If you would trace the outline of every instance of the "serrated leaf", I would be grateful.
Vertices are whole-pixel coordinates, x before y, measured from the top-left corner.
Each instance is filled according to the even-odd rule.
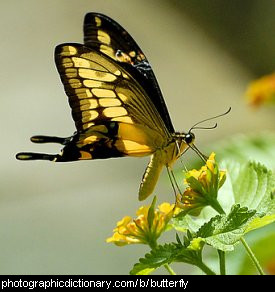
[[[200,228],[195,237],[203,241],[217,249],[225,251],[232,251],[234,248],[234,246],[245,233],[246,229],[250,222],[256,215],[256,210],[249,210],[245,207],[240,207],[240,205],[234,205],[228,215],[224,214],[213,217],[210,221],[206,223]]]
[[[149,274],[157,268],[161,267],[165,264],[167,264],[171,263],[174,259],[178,249],[178,245],[172,244],[166,244],[162,246],[159,246],[155,249],[151,250],[151,252],[146,254],[144,258],[139,259],[139,263],[136,263],[133,268],[130,272],[131,275],[140,275]]]
[[[256,210],[259,215],[259,219],[257,223],[259,227],[263,226],[274,221],[274,217],[268,217],[268,221],[263,215],[274,215],[275,211],[275,200],[274,196],[275,186],[275,177],[271,170],[269,170],[264,166],[258,163],[250,162],[243,164],[237,162],[227,161],[222,163],[223,167],[227,169],[227,180],[224,185],[219,194],[219,199],[227,198],[227,202],[227,206],[223,204],[224,209],[228,210],[230,206],[228,204],[230,201],[227,197],[231,197],[231,202],[232,201],[248,208]],[[258,222],[264,220],[261,224]],[[256,228],[254,223],[254,227],[251,230]]]
[[[171,243],[169,244],[159,245],[149,253],[146,254],[145,257],[140,259],[139,262],[135,264],[133,268],[130,272],[131,275],[143,275],[148,274],[160,267],[166,264],[169,264],[173,262],[182,262],[194,265],[201,265],[201,256],[199,252],[186,248],[180,244]]]

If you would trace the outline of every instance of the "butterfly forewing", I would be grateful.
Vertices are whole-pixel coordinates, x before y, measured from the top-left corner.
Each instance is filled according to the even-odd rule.
[[[137,65],[142,63],[142,61],[148,61],[139,47],[131,36],[117,23],[113,20],[106,16],[98,13],[89,13],[85,15],[83,31],[84,29],[84,42],[85,46],[95,49],[98,51],[100,51],[116,61]]]
[[[101,52],[118,63],[128,71],[131,72],[132,76],[138,81],[146,92],[161,116],[166,126],[170,133],[174,133],[174,129],[162,94],[152,69],[145,55],[131,36],[122,26],[107,16],[99,13],[89,13],[85,15],[84,24],[84,45]]]

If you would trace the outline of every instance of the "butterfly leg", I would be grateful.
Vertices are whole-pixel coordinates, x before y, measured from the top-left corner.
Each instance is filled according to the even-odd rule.
[[[182,192],[178,184],[173,171],[169,166],[166,166],[167,171],[168,173],[169,179],[171,183],[175,196],[177,197],[178,192],[179,193],[181,194]]]

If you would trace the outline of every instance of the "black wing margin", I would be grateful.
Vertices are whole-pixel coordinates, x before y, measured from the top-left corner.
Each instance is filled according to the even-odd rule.
[[[120,63],[120,66],[124,67],[141,85],[147,93],[163,120],[169,132],[174,134],[174,129],[163,97],[157,81],[152,69],[148,61],[142,51],[134,40],[126,30],[111,18],[103,14],[90,12],[90,13],[86,14],[84,21],[84,45],[98,51]]]

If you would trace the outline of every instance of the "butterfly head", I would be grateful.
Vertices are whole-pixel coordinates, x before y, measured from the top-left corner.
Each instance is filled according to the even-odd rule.
[[[192,145],[195,139],[195,137],[194,133],[193,133],[189,131],[188,133],[184,133],[183,140],[187,145]]]
[[[200,158],[204,161],[206,161],[207,157],[202,153],[199,150],[195,145],[194,143],[195,139],[195,136],[193,132],[191,130],[193,129],[191,129],[186,133],[182,132],[177,132],[174,134],[174,138],[178,149],[178,156],[181,156],[186,151],[190,148],[197,153]]]
[[[195,136],[191,131],[190,131],[186,133],[184,132],[175,132],[173,135],[174,144],[177,150],[176,153],[177,153],[176,156],[178,158],[190,148],[192,148],[194,144]]]
[[[180,144],[183,143],[189,146],[193,145],[195,138],[195,136],[193,132],[190,131],[186,133],[182,132],[177,132],[174,134],[174,138],[176,142]]]

